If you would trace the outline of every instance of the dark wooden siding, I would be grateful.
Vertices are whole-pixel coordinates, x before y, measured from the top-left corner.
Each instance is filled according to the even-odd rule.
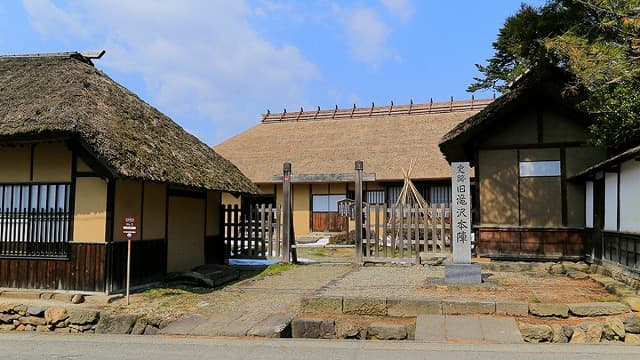
[[[312,212],[312,231],[319,232],[323,232],[327,231],[332,232],[338,232],[345,231],[346,227],[346,218],[341,216],[336,212]]]
[[[0,286],[10,288],[20,288],[54,290],[72,290],[105,292],[105,277],[106,269],[105,244],[70,243],[70,254],[69,259],[58,259],[26,258],[20,259],[0,258]]]
[[[140,240],[132,241],[131,258],[131,287],[163,280],[166,270],[166,262],[167,258],[166,249],[166,241],[163,239],[155,240]],[[113,242],[107,244],[107,255],[110,266],[112,270],[110,278],[108,279],[109,287],[109,292],[115,292],[125,289],[126,285],[127,249],[127,242]]]
[[[478,230],[478,237],[476,241],[478,255],[492,258],[513,259],[543,259],[547,260],[558,259],[583,259],[585,255],[585,243],[588,239],[583,229],[568,229],[560,228],[556,229],[506,228],[491,228],[483,227]]]

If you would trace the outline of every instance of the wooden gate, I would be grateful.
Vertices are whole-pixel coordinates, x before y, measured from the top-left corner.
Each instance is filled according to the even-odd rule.
[[[282,209],[281,205],[263,204],[251,205],[243,209],[236,205],[222,205],[223,225],[223,234],[227,257],[232,258],[255,259],[264,259],[268,257],[276,257],[281,255],[282,239]]]
[[[428,208],[423,208],[407,206],[395,206],[363,204],[363,226],[362,237],[363,257],[365,261],[392,261],[399,260],[420,263],[420,252],[430,255],[446,254],[450,252],[451,226],[451,216],[450,209],[443,204],[438,205],[433,204]]]

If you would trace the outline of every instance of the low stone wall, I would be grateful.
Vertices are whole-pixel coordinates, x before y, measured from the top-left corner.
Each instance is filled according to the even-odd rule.
[[[39,306],[31,306],[20,304],[0,304],[0,331],[26,331],[72,333],[126,334],[143,335],[154,335],[163,324],[157,321],[152,321],[133,315],[115,315],[102,311],[79,309],[72,309],[56,306],[51,307]]]
[[[301,308],[303,313],[328,315],[326,314],[401,317],[416,317],[420,315],[489,315],[493,314],[522,317],[530,316],[543,317],[555,317],[566,318],[570,316],[589,317],[615,315],[630,312],[629,305],[617,302],[600,302],[565,304],[513,302],[435,300],[397,298],[342,297],[337,296],[310,296],[302,299]]]
[[[406,321],[394,322],[381,320],[357,321],[342,319],[337,320],[312,317],[300,317],[293,320],[291,324],[292,338],[350,339],[375,340],[414,340],[415,336],[415,321]]]
[[[524,341],[534,343],[546,342],[561,343],[623,343],[627,344],[640,345],[640,316],[636,313],[627,315],[624,319],[614,318],[609,318],[603,321],[591,321],[572,326],[567,324],[555,324],[549,325],[539,324],[519,323],[520,331]]]

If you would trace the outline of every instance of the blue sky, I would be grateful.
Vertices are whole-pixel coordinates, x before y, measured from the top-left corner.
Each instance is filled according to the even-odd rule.
[[[256,124],[267,109],[276,112],[304,109],[362,106],[408,103],[410,99],[419,102],[471,98],[466,88],[478,74],[474,64],[483,62],[494,53],[491,45],[505,19],[517,11],[521,2],[513,0],[370,0],[366,1],[208,0],[81,0],[71,1],[31,0],[15,1],[0,1],[0,54],[9,54],[106,49],[106,55],[95,63],[97,67],[210,145],[214,145]],[[475,94],[476,98],[493,96],[491,92]],[[541,5],[544,0],[529,0],[530,4]]]

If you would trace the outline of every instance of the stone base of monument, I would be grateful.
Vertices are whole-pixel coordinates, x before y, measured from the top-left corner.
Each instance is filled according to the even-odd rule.
[[[448,262],[444,264],[445,279],[445,283],[458,284],[479,284],[482,282],[481,271],[481,265],[476,263],[466,264],[459,264]]]

